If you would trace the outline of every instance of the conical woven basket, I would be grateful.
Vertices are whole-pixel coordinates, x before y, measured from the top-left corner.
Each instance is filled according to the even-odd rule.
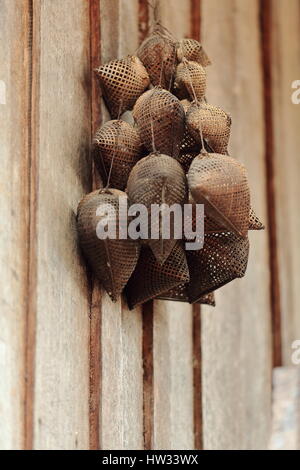
[[[243,238],[236,235],[232,232],[223,230],[215,230],[215,225],[213,221],[206,220],[205,225],[204,244],[202,249],[193,251],[186,252],[190,276],[190,281],[188,285],[188,294],[190,301],[194,302],[203,296],[219,288],[233,280],[244,276],[247,267],[249,252],[249,241],[247,237]]]
[[[155,298],[162,300],[175,301],[190,302],[188,294],[188,285],[190,284],[180,284],[180,285],[174,288],[169,290],[168,292],[161,294]],[[194,303],[210,305],[211,306],[215,306],[215,299],[214,294],[213,292],[203,295],[195,302]]]
[[[151,35],[145,39],[139,48],[137,54],[147,70],[150,77],[151,83],[155,86],[159,85],[167,90],[171,89],[177,63],[176,42],[168,32],[159,25],[156,25]]]
[[[204,225],[206,228],[206,233],[212,232],[215,233],[219,232],[228,231],[228,229],[225,224],[221,220],[217,221],[213,219],[206,213],[204,213]],[[256,215],[253,209],[251,207],[250,209],[248,226],[248,230],[264,230],[265,227]],[[189,198],[189,203],[193,205],[192,212],[192,229],[195,234],[196,228],[196,222],[197,214],[195,206],[195,202],[190,193]]]
[[[182,166],[186,174],[188,172],[190,165],[192,161],[196,156],[200,154],[201,148],[201,143],[197,142],[192,136],[185,122],[185,129],[182,141],[181,142],[179,155],[177,159]],[[185,114],[191,105],[191,102],[186,99],[181,101]]]
[[[187,126],[191,134],[197,142],[201,142],[201,132],[202,130],[203,137],[208,143],[215,153],[228,154],[227,150],[230,136],[231,122],[230,116],[220,108],[204,103],[195,103],[187,110],[186,118]]]
[[[105,192],[97,190],[83,198],[78,207],[77,221],[77,225],[80,245],[94,273],[101,283],[113,301],[117,300],[131,275],[137,263],[140,250],[140,246],[137,240],[125,239],[119,239],[119,233],[117,229],[116,233],[117,239],[109,239],[103,240],[98,238],[97,233],[97,226],[102,217],[101,214],[97,215],[97,210],[99,207],[108,209],[107,221],[114,223],[114,212],[118,214],[120,196],[127,198],[126,194],[120,191],[112,189]],[[121,223],[126,223],[128,222],[117,219]]]
[[[183,137],[185,126],[185,115],[184,110],[180,102],[176,97],[166,90],[155,88],[143,94],[137,101],[133,110],[133,115],[137,125],[142,144],[150,151],[157,151],[166,154],[175,158],[179,155],[181,141]]]
[[[132,204],[142,204],[148,209],[148,220],[150,228],[150,217],[151,205],[155,204],[157,205],[166,204],[170,206],[176,203],[181,205],[187,200],[187,186],[186,177],[179,163],[174,159],[166,155],[158,154],[151,154],[138,162],[131,172],[128,180],[127,189],[128,196]],[[175,244],[172,223],[173,219],[171,215],[171,230],[169,239],[162,239],[161,234],[161,225],[160,220],[154,227],[158,235],[158,239],[147,239],[145,243],[150,246],[157,260],[162,263],[166,260]]]
[[[201,44],[197,40],[185,38],[180,40],[177,46],[177,57],[180,62],[184,58],[190,61],[194,61],[205,67],[211,64],[211,62],[203,48]]]
[[[184,60],[184,61],[178,64],[176,71],[174,88],[176,89],[180,97],[183,96],[192,100],[196,99],[200,101],[204,98],[206,90],[206,72],[204,67],[197,62],[189,61]]]
[[[162,265],[157,261],[149,248],[145,246],[142,249],[138,263],[126,287],[125,292],[127,298],[128,304],[131,309],[138,305],[156,297],[160,294],[169,290],[183,283],[188,282],[189,278],[188,268],[185,253],[180,243],[177,242],[167,260]]]
[[[224,226],[238,235],[244,237],[247,235],[249,225],[250,203],[250,193],[246,171],[244,166],[231,157],[218,154],[206,154],[207,156],[198,156],[193,160],[188,173],[188,183],[193,198],[195,202],[204,204],[205,208],[205,213],[217,222],[220,226]]]
[[[117,189],[124,190],[126,186],[129,175],[132,168],[142,155],[142,147],[139,135],[136,129],[126,122],[119,120],[115,120],[107,122],[97,130],[93,140],[92,153],[97,169],[105,185],[112,165],[110,179],[110,186]]]
[[[95,70],[96,75],[99,80],[102,90],[104,98],[110,112],[111,117],[115,119],[127,110],[133,109],[132,108],[138,98],[150,84],[149,76],[145,68],[137,56],[128,56],[126,58],[109,62],[101,66]]]
[[[249,230],[264,230],[265,228],[264,224],[263,224],[257,216],[252,208],[250,209],[249,222]]]
[[[216,304],[214,292],[210,292],[210,293],[204,295],[200,297],[198,301],[193,303],[195,303],[204,304],[209,305],[214,307]]]

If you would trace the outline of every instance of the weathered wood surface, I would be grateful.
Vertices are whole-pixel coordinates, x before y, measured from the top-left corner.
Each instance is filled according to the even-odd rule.
[[[202,335],[203,431],[204,449],[245,449],[266,448],[269,436],[271,393],[271,360],[268,249],[266,232],[252,232],[250,236],[251,249],[248,270],[244,279],[235,281],[216,292],[217,307],[213,309],[202,308]],[[202,41],[212,61],[208,74],[208,101],[222,107],[231,114],[233,122],[230,145],[230,153],[247,166],[252,193],[252,204],[263,221],[267,221],[265,191],[264,132],[263,97],[259,24],[259,2],[251,0],[240,1],[232,0],[202,0]]]
[[[279,367],[274,369],[273,376],[273,403],[272,407],[273,411],[272,428],[271,437],[269,447],[270,450],[300,450],[300,372],[299,367],[290,367]]]
[[[154,312],[154,337],[153,341],[154,355],[154,449],[194,449],[193,425],[193,377],[192,336],[192,315],[186,305],[176,302],[155,301]]]
[[[0,195],[1,238],[0,245],[0,277],[1,281],[0,298],[0,368],[1,372],[0,389],[0,449],[21,449],[24,444],[25,351],[25,342],[27,299],[26,290],[27,286],[28,230],[29,211],[28,200],[28,112],[29,86],[26,68],[28,58],[26,54],[27,24],[24,5],[16,5],[9,0],[0,0],[0,7],[0,69],[1,90],[0,103],[0,116],[1,120],[0,133],[1,144]]]
[[[35,19],[40,44],[33,45],[40,54],[36,59],[39,63],[39,90],[36,94],[37,117],[34,125],[36,129],[36,224],[36,258],[37,266],[36,287],[36,325],[35,376],[33,400],[34,412],[33,446],[37,449],[77,449],[89,447],[89,294],[85,265],[80,257],[76,237],[75,216],[78,202],[84,193],[88,192],[90,184],[89,142],[90,138],[89,47],[89,4],[80,0],[36,2]]]
[[[140,307],[130,312],[125,303],[120,301],[113,305],[107,294],[103,292],[101,337],[102,351],[101,405],[100,446],[105,449],[143,449],[143,381],[142,358],[142,320]],[[102,62],[134,53],[138,46],[138,4],[136,0],[129,2],[122,0],[100,0]],[[110,119],[103,105],[102,109],[104,120]]]
[[[113,305],[107,295],[92,281],[77,245],[75,217],[78,200],[92,188],[92,166],[89,154],[92,126],[109,118],[103,102],[98,114],[95,104],[95,88],[91,91],[91,69],[97,50],[94,33],[97,29],[102,62],[134,52],[145,27],[137,23],[142,0],[95,0],[88,2],[81,0],[26,0],[22,1],[0,0],[1,51],[0,100],[1,125],[0,214],[2,222],[0,250],[1,303],[0,328],[0,448],[71,449],[91,448],[116,449],[142,449],[145,442],[156,449],[193,449],[195,444],[194,430],[203,428],[204,449],[244,449],[267,448],[269,442],[271,403],[271,327],[269,293],[268,233],[252,232],[249,267],[245,278],[221,289],[216,296],[217,308],[202,307],[201,324],[193,319],[193,307],[182,303],[155,301],[143,324],[141,308],[130,312],[122,300]],[[263,87],[258,0],[201,0],[202,41],[213,62],[208,71],[208,100],[232,113],[233,123],[230,150],[248,168],[254,208],[263,221],[267,222],[266,208]],[[278,0],[272,0],[272,87],[275,187],[284,362],[290,364],[291,344],[300,334],[298,312],[299,257],[297,247],[299,224],[297,175],[299,171],[299,106],[291,103],[292,81],[300,79],[299,58],[299,0],[290,0],[288,8]],[[197,0],[160,0],[159,15],[164,25],[177,37],[200,33],[190,6],[199,6]],[[197,366],[198,387],[194,387],[193,352],[202,350],[202,390]],[[147,395],[147,415],[143,416],[143,387]],[[203,423],[199,422],[199,407],[202,402]],[[143,359],[150,377],[143,377]],[[99,10],[99,18],[91,13]],[[195,408],[198,421],[195,426]]]
[[[154,366],[154,449],[194,449],[193,422],[193,362],[192,307],[184,303],[176,302],[154,301],[154,337],[153,344]],[[163,0],[160,5],[159,13],[163,24],[178,38],[190,35],[190,2],[186,0],[178,0],[171,2]]]
[[[296,91],[291,84],[296,80],[300,80],[300,2],[296,0],[291,0],[287,3],[279,0],[272,0],[272,21],[271,25],[272,43],[272,93],[274,140],[274,167],[275,179],[276,227],[281,306],[282,353],[284,365],[290,365],[291,345],[294,340],[300,338],[300,321],[299,310],[300,294],[299,290],[300,278],[300,254],[298,247],[300,227],[300,214],[298,205],[299,197],[299,187],[298,176],[300,172],[300,160],[299,156],[300,140],[299,126],[300,122],[300,104],[294,104],[291,99],[292,93]]]

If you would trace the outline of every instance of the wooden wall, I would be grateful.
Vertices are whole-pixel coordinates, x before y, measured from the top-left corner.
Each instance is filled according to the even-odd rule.
[[[294,104],[291,99],[291,95],[295,90],[291,88],[293,82],[300,78],[300,2],[296,0],[290,0],[286,3],[279,0],[273,0],[272,4],[273,10],[273,33],[270,39],[272,61],[270,66],[273,79],[271,86],[273,126],[273,178],[274,182],[276,229],[275,240],[277,251],[279,293],[277,300],[280,312],[282,340],[282,360],[285,365],[290,365],[292,352],[291,345],[293,341],[300,338],[300,319],[299,310],[300,292],[299,288],[300,282],[300,251],[297,247],[300,233],[300,213],[298,205],[300,191],[297,177],[300,173],[300,159],[299,155],[300,141],[300,105]]]
[[[0,212],[2,223],[0,243],[0,364],[2,375],[0,383],[0,448],[69,449],[242,449],[267,448],[270,430],[272,361],[289,363],[291,341],[300,337],[297,283],[299,279],[297,241],[299,223],[297,173],[299,169],[299,107],[290,103],[291,81],[300,79],[299,28],[300,0],[289,0],[287,9],[277,0],[160,0],[158,13],[164,25],[176,35],[201,39],[213,63],[208,72],[208,100],[232,113],[233,123],[230,151],[248,167],[255,210],[268,226],[266,232],[251,232],[251,252],[247,275],[216,293],[216,309],[156,300],[130,312],[123,300],[113,305],[86,267],[78,248],[75,225],[76,208],[80,197],[98,184],[89,153],[91,137],[97,126],[109,118],[91,72],[97,64],[134,52],[147,32],[154,13],[147,0],[0,0],[1,90],[5,84],[5,97],[0,100],[1,125]]]
[[[271,378],[271,314],[269,296],[268,236],[266,232],[250,232],[250,255],[247,276],[241,280],[234,281],[217,292],[216,297],[217,306],[214,310],[203,307],[202,312],[202,351],[204,448],[259,448],[265,446],[270,424]],[[220,2],[216,0],[202,0],[202,40],[205,45],[213,63],[208,73],[208,100],[221,106],[231,114],[233,120],[230,147],[231,154],[245,164],[248,170],[253,206],[262,220],[267,221],[266,192],[263,85],[261,63],[261,57],[259,3],[251,0],[227,0]]]

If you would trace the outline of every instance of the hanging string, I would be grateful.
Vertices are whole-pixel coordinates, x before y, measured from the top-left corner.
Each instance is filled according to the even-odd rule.
[[[174,77],[176,64],[176,43],[174,43],[173,48],[174,46],[173,57],[172,68],[172,72],[170,78],[168,90],[169,91],[171,90],[172,82]]]
[[[149,98],[149,103],[151,122],[150,121],[151,129],[152,147],[153,153],[157,153],[157,150],[155,144],[154,124],[154,123],[152,111],[151,100],[153,97],[156,91],[156,87],[155,89],[154,87],[151,95]]]
[[[201,107],[201,104],[198,99],[196,95],[195,90],[193,85],[191,76],[190,71],[188,66],[188,62],[186,58],[184,57],[183,56],[182,62],[186,68],[186,69],[188,73],[190,85],[196,105]],[[207,154],[207,152],[205,148],[205,144],[204,142],[202,124],[200,118],[199,121],[199,127],[201,143],[201,152],[199,153],[206,154]]]
[[[162,35],[161,36],[167,39],[174,41],[175,39],[172,33],[161,23],[160,14],[160,0],[154,0],[151,2],[148,0],[147,2],[148,6],[152,9],[153,12],[152,29],[155,29],[155,26],[159,26],[160,31],[158,32]]]
[[[147,3],[149,7],[153,10],[153,17],[154,23],[159,23],[159,0],[153,0],[153,2],[151,2],[148,0]]]
[[[154,131],[153,124],[153,119],[151,115],[151,127],[152,141],[152,145],[153,153],[157,153],[157,151],[155,145]]]
[[[163,207],[163,208],[159,213],[159,227],[160,245],[161,253],[163,256],[164,252],[164,240],[162,234],[162,211],[164,211],[165,198],[166,182],[166,177],[164,177],[162,182],[161,199]]]
[[[160,75],[159,82],[159,86],[162,86],[162,78],[165,61],[163,56],[162,58],[161,64]]]
[[[107,181],[107,171],[104,163],[103,156],[101,151],[100,149],[100,153],[102,168],[105,174],[105,178]]]
[[[109,172],[108,174],[106,186],[104,188],[101,192],[105,192],[108,190],[110,182],[112,171],[114,161],[119,141],[119,137],[121,126],[119,121],[120,119],[121,112],[123,101],[124,100],[120,100],[119,108],[118,112],[117,121],[117,133],[114,145],[113,155],[111,161]]]
[[[192,91],[194,99],[194,102],[195,100],[196,104],[199,104],[198,98],[197,98],[194,87],[193,85],[191,76],[190,71],[188,66],[188,62],[186,58],[184,57],[183,56],[182,62],[186,68],[186,69],[188,73],[190,84]]]

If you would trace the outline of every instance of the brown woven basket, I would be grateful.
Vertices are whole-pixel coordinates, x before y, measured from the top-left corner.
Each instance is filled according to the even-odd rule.
[[[193,61],[188,61],[184,60],[183,62],[179,63],[176,69],[175,82],[174,86],[176,93],[181,97],[189,98],[193,100],[196,99],[200,101],[204,98],[206,90],[206,72],[204,67],[198,63]]]
[[[177,46],[177,57],[180,62],[184,58],[190,61],[194,61],[205,67],[211,64],[211,62],[203,48],[201,44],[197,40],[185,38],[180,40]]]
[[[113,301],[116,301],[125,286],[137,263],[140,250],[140,244],[136,241],[129,239],[124,240],[118,238],[119,235],[117,230],[117,239],[110,239],[102,240],[97,237],[96,228],[101,217],[96,214],[97,209],[101,206],[108,205],[116,211],[118,211],[119,203],[119,196],[127,198],[126,194],[114,189],[103,192],[97,190],[85,196],[79,204],[77,216],[77,226],[80,244],[90,266],[97,277]],[[108,220],[112,220],[111,211],[108,216]]]
[[[198,301],[193,303],[195,303],[204,304],[209,305],[214,307],[216,304],[214,292],[210,292],[210,293],[204,295],[200,297]]]
[[[265,228],[264,224],[263,224],[257,216],[252,208],[250,209],[249,222],[249,230],[264,230]]]
[[[147,70],[150,77],[151,83],[155,86],[159,85],[163,88],[170,90],[172,86],[177,63],[176,42],[172,36],[163,28],[159,25],[156,25],[152,33],[142,43],[138,50],[137,54]]]
[[[247,235],[249,225],[250,203],[250,193],[246,171],[243,165],[231,157],[218,154],[206,154],[206,156],[200,155],[193,160],[188,173],[188,183],[193,198],[196,203],[201,203],[205,205],[205,213],[217,222],[220,226],[224,226],[238,235],[244,237]]]
[[[110,187],[118,189],[125,190],[130,171],[143,153],[139,135],[136,129],[126,122],[119,120],[115,120],[107,122],[97,130],[93,140],[92,153],[97,169],[105,185],[112,165],[112,169],[110,177]]]
[[[162,300],[175,301],[190,302],[188,294],[188,284],[180,284],[180,285],[174,288],[169,290],[168,292],[161,294],[155,298]],[[206,304],[211,306],[215,306],[215,297],[213,292],[203,295],[195,302],[194,303],[202,304]]]
[[[184,109],[184,110],[186,114],[188,110],[192,103],[189,99],[183,99],[182,98],[181,103]]]
[[[130,310],[136,306],[156,297],[160,294],[169,290],[183,283],[188,282],[189,278],[188,268],[185,253],[180,243],[181,242],[177,242],[167,260],[162,265],[157,261],[149,248],[145,246],[142,248],[140,257],[137,265],[126,287],[125,292]]]
[[[200,153],[201,149],[201,144],[195,141],[185,123],[185,129],[182,141],[181,140],[180,151],[179,155],[177,158],[186,173],[187,173],[191,163],[194,158]],[[185,112],[186,113],[191,104],[190,100],[184,99],[181,103]]]
[[[111,117],[114,119],[121,115],[124,112],[131,109],[138,98],[150,84],[149,76],[145,68],[137,56],[128,56],[126,58],[109,62],[101,66],[95,70],[96,75],[99,80],[102,90],[104,98],[110,112]]]
[[[170,206],[175,203],[182,204],[187,200],[187,186],[186,177],[179,163],[174,159],[166,155],[160,154],[151,154],[141,159],[132,170],[128,179],[127,190],[128,196],[132,204],[144,204],[148,210],[149,217],[151,205],[164,203]],[[166,260],[175,244],[173,237],[173,232],[171,231],[171,238],[162,240],[160,236],[159,239],[147,239],[145,243],[150,246],[157,260],[162,263]],[[160,227],[157,227],[159,231],[161,235]]]
[[[142,143],[150,152],[157,151],[176,158],[179,154],[181,141],[183,137],[185,126],[185,115],[184,110],[180,102],[176,97],[166,90],[159,88],[155,88],[143,94],[137,101],[133,110],[133,115],[136,122]]]
[[[204,295],[209,293],[219,288],[233,280],[244,276],[247,266],[249,251],[249,239],[236,236],[233,232],[224,231],[212,232],[208,230],[204,237],[204,244],[203,248],[197,251],[188,251],[186,252],[190,276],[190,281],[188,285],[188,294],[191,301],[194,302]]]
[[[201,141],[201,133],[202,131],[203,137],[214,151],[215,153],[228,154],[227,150],[229,141],[231,124],[231,119],[229,115],[220,108],[204,103],[194,103],[189,108],[186,115],[187,126],[191,134],[196,141],[200,143]]]
[[[206,233],[211,232],[217,232],[228,231],[226,226],[221,220],[217,221],[213,219],[206,213],[204,215],[204,224],[206,228]],[[264,230],[265,227],[256,215],[253,209],[251,207],[250,209],[248,226],[248,230]],[[193,205],[192,214],[192,228],[195,233],[196,226],[196,215],[195,202],[190,193],[189,198],[189,203]]]

